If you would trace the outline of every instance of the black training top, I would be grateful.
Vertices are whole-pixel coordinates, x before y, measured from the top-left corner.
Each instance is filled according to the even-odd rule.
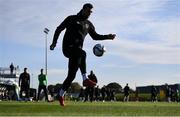
[[[78,15],[72,15],[67,17],[57,28],[54,35],[53,43],[56,44],[58,38],[60,33],[65,29],[66,29],[66,31],[63,40],[63,49],[70,48],[68,47],[73,47],[82,48],[83,47],[83,43],[86,35],[89,33],[91,37],[95,40],[103,40],[107,39],[107,35],[103,35],[97,34],[94,27],[92,23],[81,15],[81,13],[76,14]]]
[[[29,87],[30,85],[30,77],[29,73],[27,73],[23,72],[23,74],[22,72],[19,78],[19,86],[25,86]]]

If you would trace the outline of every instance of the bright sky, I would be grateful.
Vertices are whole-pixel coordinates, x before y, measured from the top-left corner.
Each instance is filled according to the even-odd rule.
[[[27,67],[31,77],[31,87],[37,87],[38,83],[37,77],[40,72],[40,69],[45,67],[45,33],[43,32],[44,28],[48,28],[50,31],[47,37],[48,41],[48,84],[62,83],[66,77],[67,73],[67,60],[63,55],[61,50],[62,44],[62,40],[64,32],[60,35],[57,46],[54,51],[49,51],[49,45],[51,44],[54,32],[56,28],[68,15],[77,14],[85,3],[89,2],[94,5],[93,12],[89,19],[94,25],[98,34],[105,34],[114,33],[117,35],[115,40],[111,41],[93,41],[89,35],[86,38],[84,45],[84,49],[87,53],[87,71],[89,75],[90,70],[94,70],[98,79],[100,87],[111,82],[118,82],[123,88],[127,82],[133,89],[136,86],[153,85],[159,85],[167,83],[171,84],[180,83],[180,5],[180,0],[0,0],[0,67],[8,67],[12,61],[16,67],[18,64],[22,73],[24,67]],[[97,57],[93,55],[92,48],[96,43],[100,43],[104,45],[107,51],[103,57]],[[79,70],[74,81],[82,84],[82,78]]]

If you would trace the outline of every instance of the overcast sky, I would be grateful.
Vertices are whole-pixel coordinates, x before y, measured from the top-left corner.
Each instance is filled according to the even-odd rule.
[[[93,12],[89,19],[94,25],[98,34],[105,34],[114,33],[117,35],[115,40],[111,41],[93,41],[88,34],[84,43],[84,49],[87,53],[87,71],[89,75],[90,70],[94,70],[99,82],[100,87],[111,82],[117,82],[124,87],[127,82],[133,89],[135,86],[154,85],[159,85],[167,83],[171,84],[180,83],[180,4],[180,0],[0,0],[0,67],[8,67],[12,61],[16,67],[18,64],[22,73],[24,67],[27,67],[31,77],[31,87],[37,87],[38,83],[37,77],[40,72],[40,69],[45,67],[45,34],[43,31],[46,26],[50,31],[47,36],[48,42],[48,84],[62,83],[66,77],[67,73],[67,59],[63,56],[61,48],[62,46],[62,40],[64,32],[62,32],[59,38],[57,46],[54,51],[49,51],[49,45],[51,44],[54,32],[57,26],[69,15],[77,14],[83,6],[83,4],[88,2],[94,4]],[[92,48],[96,43],[100,43],[104,45],[107,51],[102,57],[97,57],[93,55]],[[79,70],[74,81],[82,84],[82,78]]]

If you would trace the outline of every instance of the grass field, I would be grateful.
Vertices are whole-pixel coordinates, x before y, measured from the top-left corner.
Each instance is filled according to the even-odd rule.
[[[64,107],[59,106],[59,102],[46,103],[48,102],[17,102],[13,101],[11,102],[5,101],[1,101],[0,104],[0,116],[51,116],[180,116],[180,103],[175,103],[159,102],[155,103],[147,102],[130,102],[126,103],[122,102],[92,102],[94,103],[89,102],[83,103],[85,102],[66,102],[66,106]]]

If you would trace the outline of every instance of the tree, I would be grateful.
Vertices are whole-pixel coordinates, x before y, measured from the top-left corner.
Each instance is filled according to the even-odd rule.
[[[68,91],[68,92],[72,93],[76,93],[80,92],[81,87],[79,83],[77,82],[73,82],[70,87]]]
[[[122,91],[122,86],[115,82],[111,82],[113,83],[109,83],[106,87],[110,88],[111,89],[115,90],[116,94],[117,93]]]

